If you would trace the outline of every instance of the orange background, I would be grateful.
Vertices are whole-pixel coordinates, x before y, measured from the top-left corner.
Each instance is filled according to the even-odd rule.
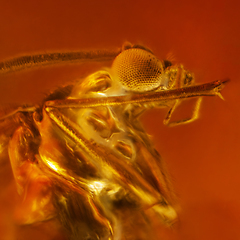
[[[156,147],[169,166],[182,209],[179,226],[174,230],[167,233],[166,239],[179,240],[233,240],[240,239],[240,173],[240,113],[239,109],[240,93],[240,32],[239,1],[211,0],[180,0],[166,0],[162,1],[146,0],[133,1],[127,0],[96,0],[84,1],[70,0],[66,1],[58,0],[13,1],[1,0],[0,17],[0,61],[20,55],[56,51],[107,48],[116,48],[121,46],[126,40],[133,43],[141,43],[152,49],[158,58],[163,59],[170,55],[178,62],[195,73],[196,81],[201,83],[229,77],[231,81],[223,91],[224,101],[216,97],[205,97],[202,105],[200,119],[190,124],[171,128],[165,127],[162,123],[166,110],[153,110],[144,116],[143,120],[147,130],[152,136]],[[0,76],[0,104],[5,105],[9,103],[37,103],[43,98],[45,93],[59,85],[77,78],[86,73],[89,68],[87,64],[81,71],[78,66],[60,66],[26,72],[19,72]],[[59,239],[55,234],[57,227],[53,229],[50,225],[20,228],[16,227],[12,222],[12,211],[15,203],[16,195],[10,167],[5,165],[4,174],[1,170],[0,185],[0,239],[6,240],[25,239],[48,239]]]

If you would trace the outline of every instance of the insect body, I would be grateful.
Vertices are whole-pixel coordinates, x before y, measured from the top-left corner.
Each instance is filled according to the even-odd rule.
[[[220,91],[226,81],[220,81],[199,85],[194,85],[192,74],[180,66],[174,66],[168,61],[161,62],[147,49],[137,46],[125,47],[121,53],[105,52],[72,54],[53,54],[22,57],[1,63],[2,72],[13,71],[38,65],[77,60],[85,61],[90,60],[106,60],[113,59],[112,68],[106,71],[101,70],[92,74],[88,77],[72,86],[63,87],[48,96],[41,106],[28,106],[18,108],[1,117],[0,121],[2,132],[2,139],[8,142],[5,137],[9,135],[8,152],[19,194],[23,196],[23,205],[17,216],[20,223],[29,224],[57,217],[64,227],[70,239],[158,239],[151,227],[152,219],[160,219],[165,224],[170,225],[176,221],[177,216],[175,196],[166,170],[160,156],[156,151],[140,123],[139,117],[147,108],[167,106],[171,107],[164,121],[165,124],[179,124],[189,122],[197,118],[201,100],[198,100],[192,118],[176,122],[170,122],[171,117],[174,110],[183,98],[220,95]]]

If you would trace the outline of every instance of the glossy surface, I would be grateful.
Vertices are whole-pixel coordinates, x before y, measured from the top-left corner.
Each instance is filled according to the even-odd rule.
[[[158,150],[169,166],[180,201],[182,207],[181,222],[179,227],[175,231],[166,233],[166,239],[194,240],[211,239],[239,239],[240,214],[239,175],[240,166],[239,139],[240,134],[239,121],[239,91],[240,85],[239,76],[240,34],[238,29],[239,19],[239,6],[237,1],[211,1],[168,1],[159,3],[155,1],[140,1],[136,2],[122,1],[117,2],[109,1],[92,1],[88,3],[45,1],[11,1],[2,1],[1,6],[0,22],[1,37],[0,42],[1,48],[0,55],[2,60],[21,54],[59,50],[74,50],[79,49],[119,47],[126,40],[134,43],[139,41],[152,49],[158,58],[163,59],[170,53],[176,60],[195,73],[196,82],[201,83],[228,77],[232,80],[223,92],[225,102],[218,98],[204,99],[201,110],[201,118],[195,122],[184,126],[169,128],[162,125],[162,121],[166,113],[164,110],[154,110],[143,118],[147,131],[151,134]],[[20,103],[39,102],[47,91],[65,82],[76,78],[80,75],[86,75],[90,67],[87,65],[79,70],[77,66],[55,67],[51,69],[5,75],[0,80],[1,103],[15,102]],[[33,239],[60,239],[58,235],[58,225],[50,223],[40,226],[20,228],[13,224],[12,215],[17,197],[10,166],[6,163],[1,163],[1,203],[0,207],[1,215],[0,223],[2,234],[7,239]],[[98,65],[93,68],[98,69]]]

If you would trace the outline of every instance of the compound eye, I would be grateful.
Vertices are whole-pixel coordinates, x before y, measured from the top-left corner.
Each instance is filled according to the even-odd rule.
[[[130,91],[141,92],[151,91],[159,87],[161,80],[161,75],[163,71],[163,64],[151,53],[145,50],[137,48],[132,48],[127,50],[126,50],[119,54],[115,59],[112,66],[113,75],[124,87],[126,89]]]

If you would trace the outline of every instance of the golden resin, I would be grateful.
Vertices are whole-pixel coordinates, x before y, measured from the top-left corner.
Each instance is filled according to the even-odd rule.
[[[111,69],[96,72],[72,86],[61,88],[51,95],[39,106],[24,106],[8,112],[0,117],[0,126],[3,133],[0,139],[4,140],[0,145],[0,154],[6,146],[9,135],[8,152],[18,191],[22,198],[22,206],[17,215],[17,221],[22,224],[30,224],[47,220],[53,218],[58,218],[66,232],[68,238],[74,240],[101,239],[128,240],[160,239],[155,227],[161,224],[170,226],[176,222],[178,205],[175,196],[165,165],[142,126],[138,117],[148,108],[159,107],[169,107],[169,112],[164,120],[164,124],[173,125],[188,123],[197,119],[202,96],[221,96],[220,92],[226,81],[220,81],[199,85],[194,84],[193,74],[186,70],[180,65],[173,65],[168,61],[159,61],[148,49],[138,46],[124,46],[122,53],[107,51],[48,54],[23,57],[0,63],[2,72],[13,71],[31,67],[53,64],[69,61],[97,61],[115,59]],[[194,110],[191,118],[178,121],[171,121],[172,114],[183,99],[197,97]]]

